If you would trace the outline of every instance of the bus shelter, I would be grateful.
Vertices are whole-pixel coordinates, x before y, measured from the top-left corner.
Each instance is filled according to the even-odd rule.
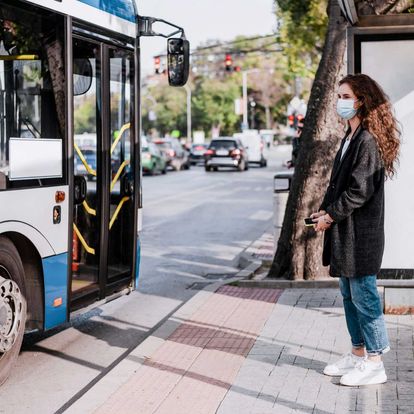
[[[393,280],[385,284],[385,300],[389,299],[388,308],[398,313],[412,312],[414,308],[414,289],[407,289],[414,286],[414,219],[412,215],[414,210],[414,69],[414,14],[356,16],[353,0],[341,1],[341,8],[351,25],[347,31],[347,65],[348,73],[363,73],[369,75],[381,85],[392,102],[402,135],[402,140],[398,170],[394,179],[386,181],[385,220],[386,244],[380,278]]]

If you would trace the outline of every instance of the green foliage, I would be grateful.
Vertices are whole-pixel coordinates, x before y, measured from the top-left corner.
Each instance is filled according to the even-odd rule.
[[[220,128],[220,135],[231,135],[239,129],[240,120],[240,116],[236,115],[234,109],[234,100],[240,96],[240,89],[241,81],[240,76],[234,76],[223,81],[216,79],[207,79],[203,82],[198,83],[194,94],[193,105],[193,120],[194,128],[202,130],[209,134],[213,126]]]
[[[80,103],[75,107],[74,128],[74,134],[92,133],[96,132],[96,107],[95,96],[89,96]]]
[[[286,66],[286,77],[292,79],[296,77],[308,78],[312,78],[316,72],[321,54],[328,21],[328,17],[326,12],[327,0],[275,0],[276,6],[276,14],[279,26],[279,35],[278,40],[284,49],[284,62]]]
[[[147,97],[143,96],[142,110],[143,120],[143,127],[144,131],[155,127],[163,135],[169,133],[173,130],[179,130],[182,136],[186,136],[186,91],[182,88],[177,88],[169,87],[165,79],[160,79],[159,83],[147,89]],[[149,121],[148,116],[149,111],[154,111],[157,117],[156,121]]]

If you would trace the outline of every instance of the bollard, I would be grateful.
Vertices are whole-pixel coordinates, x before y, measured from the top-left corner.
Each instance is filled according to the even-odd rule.
[[[283,223],[284,216],[292,179],[294,171],[292,170],[285,172],[279,172],[274,175],[274,183],[273,190],[274,188],[273,203],[273,213],[274,247],[274,251],[276,251],[277,244],[280,234]]]

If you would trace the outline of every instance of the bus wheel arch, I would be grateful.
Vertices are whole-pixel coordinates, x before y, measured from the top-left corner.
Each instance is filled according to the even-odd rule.
[[[11,240],[18,252],[23,264],[25,279],[24,281],[26,294],[27,310],[26,331],[39,330],[43,330],[44,326],[44,291],[43,270],[41,257],[35,245],[25,236],[16,232],[8,232],[6,233],[0,234],[0,238],[3,236]]]
[[[26,302],[25,279],[23,263],[16,247],[10,238],[0,235],[0,349],[0,385],[4,383],[7,379],[19,354],[24,334],[27,310],[26,309]]]

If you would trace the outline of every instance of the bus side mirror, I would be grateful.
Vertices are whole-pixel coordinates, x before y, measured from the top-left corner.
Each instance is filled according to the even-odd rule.
[[[84,176],[76,175],[75,174],[74,181],[74,203],[75,205],[79,205],[83,203],[83,201],[85,201],[87,193],[87,185],[86,180]]]
[[[168,74],[169,84],[172,86],[184,86],[188,80],[189,72],[189,52],[190,46],[188,40],[181,38],[169,38],[167,46]]]

